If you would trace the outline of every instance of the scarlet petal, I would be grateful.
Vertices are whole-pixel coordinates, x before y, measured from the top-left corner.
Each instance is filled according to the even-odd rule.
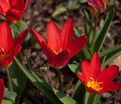
[[[48,46],[57,52],[59,52],[62,45],[61,46],[62,42],[61,35],[60,31],[54,22],[51,21],[48,25],[47,28],[47,42]]]
[[[18,21],[20,21],[24,12],[22,11],[20,12],[19,10],[12,8],[6,13],[5,17],[11,22]]]
[[[80,37],[75,39],[70,46],[69,49],[71,52],[72,57],[73,56],[77,54],[82,48],[84,48],[88,40],[86,36],[82,36]]]
[[[63,50],[69,47],[71,42],[72,42],[73,36],[73,20],[71,19],[67,19],[69,20],[65,23],[63,28],[61,32],[63,45]]]
[[[65,50],[63,51],[57,55],[55,57],[55,67],[58,68],[64,67],[68,62],[70,58],[70,54],[69,50]]]
[[[55,56],[53,52],[48,46],[45,39],[40,35],[33,29],[32,30],[33,34],[40,45],[46,55],[48,59],[49,64],[52,64],[53,63],[53,59]]]
[[[112,82],[118,73],[119,69],[119,67],[115,65],[113,65],[105,69],[101,72],[97,78],[98,81],[101,81],[105,83],[109,83]]]
[[[76,74],[79,80],[84,84],[84,80],[82,75],[78,73]]]
[[[101,65],[98,54],[96,53],[98,52],[95,52],[91,60],[90,67],[91,65],[90,69],[91,67],[91,72],[93,77],[95,78],[97,75],[98,77],[98,75],[101,71]]]
[[[93,77],[90,75],[92,69],[90,69],[90,65],[88,61],[83,61],[81,64],[81,69],[84,79],[85,83],[91,78],[89,77]]]
[[[7,53],[13,46],[13,39],[10,27],[9,26],[7,23],[8,22],[2,22],[0,25],[0,35],[1,33],[0,37],[1,41],[0,42],[0,48],[3,48]]]
[[[121,83],[117,82],[112,82],[104,86],[103,91],[102,89],[101,93],[114,91],[116,90],[120,90],[121,88]]]
[[[18,36],[17,37],[14,41],[14,45],[12,49],[11,48],[11,52],[15,55],[17,55],[21,48],[21,45],[23,41],[24,41],[30,30],[30,28],[29,28],[25,30]]]
[[[0,13],[4,15],[6,14],[6,13],[10,8],[9,0],[0,0]]]
[[[1,104],[4,96],[4,91],[5,87],[4,82],[1,78],[0,80],[0,104]]]
[[[24,0],[10,0],[11,7],[14,8],[19,9],[23,9],[24,7]]]

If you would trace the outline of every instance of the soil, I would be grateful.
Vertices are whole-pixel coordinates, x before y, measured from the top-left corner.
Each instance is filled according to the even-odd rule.
[[[65,0],[57,0],[57,2],[54,1],[56,0],[30,0],[30,4],[29,7],[25,13],[23,17],[23,21],[24,19],[28,25],[34,29],[39,33],[46,39],[46,31],[47,25],[50,21],[54,21],[58,26],[60,29],[61,30],[66,20],[72,17],[74,22],[74,26],[78,28],[82,34],[83,32],[84,34],[84,16],[83,11],[85,10],[89,12],[89,9],[87,3],[84,3],[80,4],[80,8],[79,8],[75,10],[70,10],[62,14],[55,17],[53,17],[51,16],[56,6],[60,3],[64,1]],[[58,79],[56,71],[53,69],[52,68],[48,69],[47,59],[45,55],[40,47],[38,43],[37,43],[31,48],[25,48],[22,50],[23,58],[24,60],[25,58],[24,57],[26,54],[27,52],[28,59],[38,75],[44,80],[52,86],[58,89],[59,87]],[[121,4],[120,0],[115,0],[113,5],[108,5],[109,8],[114,7],[116,8],[116,12],[115,17],[113,21],[102,50],[113,46],[119,44],[121,44],[121,34],[120,36],[121,30]],[[41,93],[39,91],[28,79],[26,87],[20,101],[20,104],[53,104],[52,102]],[[65,66],[61,71],[61,78],[63,85],[63,92],[70,96],[72,94],[74,86],[77,80],[77,78],[75,74],[71,72],[67,65],[66,68]],[[102,103],[111,104],[121,104],[121,91],[117,92],[119,93],[106,93],[102,94],[101,101],[100,99],[99,104],[104,104]],[[106,12],[101,15],[100,15],[99,19],[98,26],[101,27],[107,14],[107,10]],[[120,81],[121,83],[121,73],[119,73],[116,79],[116,81]],[[72,58],[70,62],[77,58],[76,56]]]

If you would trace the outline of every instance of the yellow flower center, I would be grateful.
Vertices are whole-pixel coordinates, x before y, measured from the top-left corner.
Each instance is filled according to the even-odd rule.
[[[62,53],[62,48],[60,48],[60,50],[58,52],[52,48],[51,48],[56,55],[60,53],[61,51]]]
[[[87,82],[86,86],[91,88],[96,91],[99,91],[103,89],[103,87],[100,87],[100,84],[103,84],[103,82],[99,82],[95,81],[94,80],[91,76],[90,79],[91,80]]]
[[[0,56],[0,60],[4,60],[5,59],[9,56],[10,56],[10,54],[5,52],[5,51],[2,47],[1,49]]]

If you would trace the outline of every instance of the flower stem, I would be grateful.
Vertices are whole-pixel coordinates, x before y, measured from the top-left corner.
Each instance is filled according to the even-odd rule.
[[[87,104],[91,104],[91,100],[93,95],[94,94],[90,93]]]
[[[94,45],[96,33],[97,31],[96,32],[97,28],[98,16],[98,15],[94,17],[95,19],[94,27],[94,31],[92,43],[92,49],[91,50],[93,54],[94,51]]]
[[[13,91],[13,89],[11,77],[10,72],[7,66],[6,70],[8,78],[9,85],[10,89],[10,91]]]
[[[60,90],[62,90],[62,83],[60,70],[57,70],[58,77],[59,85]]]

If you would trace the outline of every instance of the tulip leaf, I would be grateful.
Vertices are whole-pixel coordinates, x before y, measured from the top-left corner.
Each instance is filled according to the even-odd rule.
[[[5,88],[4,97],[2,103],[3,104],[13,104],[13,103],[15,100],[17,96],[18,95],[14,92],[9,91],[8,88]]]
[[[91,52],[88,46],[87,45],[80,51],[79,56],[80,61],[87,60],[89,60],[90,61],[92,56]]]
[[[10,24],[11,29],[14,40],[20,33],[22,33],[26,28],[27,30],[28,26],[25,22],[21,20],[17,25],[15,24]],[[28,34],[23,43],[25,45],[30,46],[34,44],[35,42],[35,38],[33,37],[29,34]]]
[[[30,69],[31,71],[30,73],[21,62],[16,58],[15,57],[15,61],[20,68],[25,74],[27,77],[39,90],[53,102],[56,104],[63,104],[63,103],[63,102],[67,102],[68,103],[64,103],[65,104],[71,104],[70,102],[74,102],[72,104],[75,104],[77,103],[74,103],[75,101],[64,94],[62,99],[61,97],[60,99],[60,95],[61,92],[58,93],[60,94],[59,95],[54,95],[57,94],[58,94],[57,92],[58,92],[55,88],[53,91],[53,88],[48,84],[37,76],[34,71],[35,70]],[[68,101],[64,99],[69,99],[69,101]]]
[[[99,52],[103,44],[106,37],[107,32],[108,32],[113,19],[115,14],[115,9],[114,8],[110,10],[107,16],[104,24],[100,30],[96,35],[95,42],[95,48],[94,46],[95,49],[93,50]]]
[[[89,15],[85,10],[84,12],[86,21],[85,24],[85,36],[86,34],[89,40],[88,39],[88,43],[89,47],[92,43],[94,30],[91,19]]]
[[[80,37],[82,34],[81,35],[80,30],[74,27],[74,34],[75,38]]]
[[[75,74],[80,72],[81,71],[80,68],[80,63],[79,63],[75,61],[74,62],[73,64],[68,64],[69,67],[72,72],[75,73]]]
[[[104,61],[102,66],[103,68],[107,66],[105,65],[108,65],[108,63],[120,55],[121,55],[121,45],[116,45],[118,46],[115,46],[111,48],[109,48],[105,50],[104,51],[99,53],[99,56],[102,61],[105,56],[105,61]]]
[[[82,1],[84,0],[79,1],[81,0],[69,0],[67,1],[66,1],[62,3],[57,6],[55,11],[54,11],[52,15],[53,17],[63,13],[69,10],[72,10],[77,9],[81,6],[79,5],[81,1]]]
[[[13,102],[11,100],[3,99],[2,104],[13,104]]]
[[[11,68],[9,68],[11,73],[13,74],[11,74],[13,86],[14,93],[15,91],[17,93],[16,104],[20,103],[19,102],[19,98],[20,99],[26,85],[27,79],[25,75],[20,69],[15,62],[9,67]]]
[[[4,99],[9,99],[7,100],[15,101],[15,100],[17,96],[16,92],[12,92],[7,90],[9,89],[5,88],[4,97]]]
[[[83,100],[82,104],[87,104],[88,100],[90,94],[86,91],[84,96],[84,100]]]
[[[83,102],[85,93],[85,88],[81,82],[82,81],[78,80],[74,88],[74,90],[72,94],[72,98],[78,102],[80,104]]]

